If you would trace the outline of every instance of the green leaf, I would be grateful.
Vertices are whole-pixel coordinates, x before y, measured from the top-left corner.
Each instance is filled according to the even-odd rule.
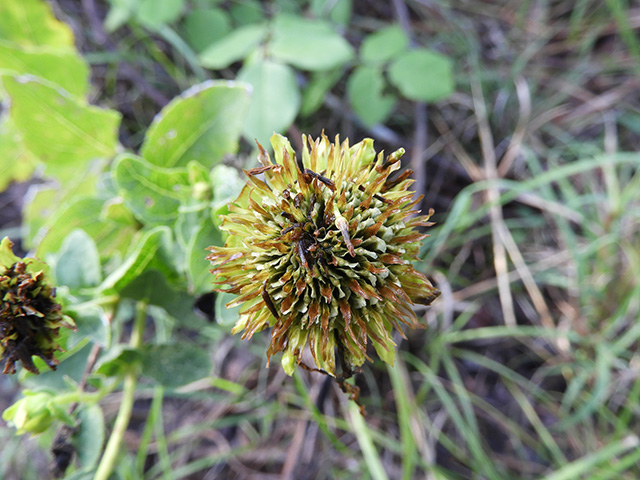
[[[48,2],[40,0],[2,0],[0,4],[0,38],[14,42],[21,45],[32,46],[45,46],[74,49],[73,33],[70,27],[56,19]]]
[[[211,266],[210,262],[205,258],[208,254],[206,249],[210,246],[223,246],[224,240],[221,231],[214,225],[210,218],[206,217],[197,232],[192,238],[188,246],[188,271],[191,290],[196,294],[206,293],[212,290],[213,286],[213,278],[210,272]]]
[[[163,168],[150,164],[144,159],[131,154],[122,154],[113,165],[114,178],[118,187],[119,193],[125,204],[142,224],[166,224],[177,219],[179,206],[189,194],[189,180],[187,170],[183,168]]]
[[[0,121],[0,152],[3,152],[0,156],[0,191],[3,191],[11,181],[23,181],[28,179],[37,165],[37,161],[31,152],[28,151],[23,144],[21,135],[9,117],[5,116]]]
[[[101,280],[100,260],[98,251],[94,241],[83,229],[75,229],[65,239],[59,252],[57,258],[54,271],[57,285],[65,285],[71,289],[84,288],[90,288],[98,285]]]
[[[114,155],[117,145],[117,134],[121,116],[118,112],[98,108],[89,105],[83,100],[73,97],[64,90],[38,78],[26,75],[19,76],[1,75],[0,79],[11,100],[10,116],[16,127],[21,133],[25,146],[46,165],[46,173],[51,174],[62,181],[77,176],[79,169],[85,170],[89,161],[97,158],[108,159]]]
[[[29,245],[33,247],[37,243],[37,256],[44,258],[47,253],[54,253],[60,249],[65,238],[70,232],[77,228],[81,228],[93,238],[102,257],[107,258],[116,252],[126,250],[135,231],[135,226],[127,226],[119,225],[114,222],[106,221],[101,216],[101,211],[104,206],[104,200],[93,198],[78,198],[69,203],[64,203],[52,212],[42,211],[51,205],[56,192],[52,190],[41,190],[29,206],[26,216],[30,231],[28,241]],[[43,216],[47,221],[42,221]]]
[[[214,210],[237,198],[246,182],[237,169],[226,165],[218,165],[211,170],[210,179],[214,195],[212,203],[212,209]]]
[[[403,55],[391,64],[389,71],[389,79],[406,98],[417,101],[432,102],[444,99],[454,91],[454,83],[451,60],[444,55],[424,49],[416,49]]]
[[[0,243],[0,266],[7,268],[11,267],[15,263],[21,260],[16,256],[13,252],[12,248],[14,244],[8,237],[4,237]]]
[[[103,309],[97,305],[89,304],[82,304],[79,306],[70,306],[65,308],[65,312],[74,319],[78,331],[70,333],[68,340],[67,347],[72,348],[81,343],[82,339],[88,338],[94,343],[106,348],[111,343],[111,331],[108,319]]]
[[[118,29],[128,21],[136,14],[139,3],[138,0],[109,0],[110,5],[111,5],[108,13],[105,19],[104,24],[105,30],[110,33]]]
[[[303,93],[302,100],[302,104],[300,110],[301,116],[308,116],[315,112],[322,104],[327,94],[340,79],[343,74],[342,70],[339,69],[328,72],[322,72],[313,74],[312,78]]]
[[[246,57],[256,49],[266,36],[268,31],[266,24],[254,24],[235,29],[231,33],[204,50],[199,57],[202,66],[212,69],[220,69],[228,67],[229,65]]]
[[[97,366],[95,371],[96,373],[110,377],[115,377],[126,371],[141,360],[141,352],[124,344],[115,344],[112,348],[102,354],[96,364]]]
[[[340,35],[334,31],[329,23],[321,20],[310,20],[295,16],[285,14],[277,16],[273,23],[273,37],[269,50],[272,56],[301,69],[313,71],[334,69],[343,65],[353,58],[354,52],[350,44]]]
[[[354,111],[366,126],[371,126],[383,122],[390,114],[395,104],[395,97],[391,95],[384,95],[383,91],[385,83],[381,72],[377,67],[361,66],[354,70],[348,80],[347,87],[347,92],[350,103]]]
[[[40,48],[19,47],[18,45],[0,41],[0,69],[13,74],[32,74],[43,78],[58,85],[74,95],[80,97],[86,96],[89,88],[89,68],[85,61],[74,51],[62,51],[39,47]]]
[[[176,21],[179,17],[184,7],[184,0],[141,0],[137,12],[137,19],[146,27],[155,30],[166,24]]]
[[[203,378],[209,375],[211,368],[211,363],[207,352],[198,347],[183,343],[178,344],[167,344],[149,345],[144,348],[142,360],[144,374],[167,388],[176,388]]]
[[[251,103],[243,131],[248,140],[257,139],[262,145],[269,145],[269,139],[274,132],[284,132],[291,124],[297,115],[300,103],[300,94],[295,75],[292,69],[285,65],[268,60],[259,60],[245,65],[238,74],[238,79],[248,83],[253,86]]]
[[[244,0],[237,2],[233,2],[230,8],[230,13],[235,25],[242,26],[258,23],[263,21],[265,17],[263,7],[260,1],[256,0]]]
[[[196,160],[209,168],[219,162],[225,154],[235,153],[238,146],[238,139],[249,104],[249,92],[246,86],[238,83],[218,81],[207,81],[188,90],[167,105],[154,120],[147,133],[141,152],[148,162],[163,167],[186,166],[189,161]]]
[[[170,285],[166,276],[157,269],[149,268],[132,280],[119,294],[123,297],[143,301],[151,305],[159,307],[181,324],[185,325],[192,329],[197,325],[202,323],[201,319],[195,314],[193,306],[195,302],[195,298],[188,292],[184,288],[184,279],[179,286]]]
[[[215,308],[215,318],[217,323],[225,327],[233,326],[238,321],[239,317],[240,305],[229,308],[225,305],[229,303],[237,298],[237,296],[229,293],[219,293],[216,295]]]
[[[183,28],[186,39],[193,48],[198,52],[202,52],[208,47],[224,37],[231,31],[231,25],[228,14],[221,9],[213,8],[208,9],[196,9],[192,10],[185,16]]]
[[[344,26],[348,25],[352,16],[353,4],[353,0],[343,0],[339,1],[331,0],[311,0],[309,8],[315,17],[327,18],[332,22]]]
[[[169,245],[171,240],[170,230],[166,227],[160,226],[150,230],[136,243],[135,247],[122,264],[105,279],[100,287],[104,292],[113,291],[120,291],[145,271],[149,266],[157,264],[156,256],[163,245]]]
[[[103,413],[99,405],[95,404],[85,404],[77,411],[77,417],[78,423],[77,428],[72,438],[72,443],[75,447],[79,463],[82,469],[89,469],[94,467],[97,463],[100,457],[105,439],[105,426]]]
[[[401,54],[406,51],[409,45],[409,40],[403,29],[397,25],[391,25],[367,36],[362,43],[360,53],[361,58],[364,63],[374,65],[378,65],[386,62]]]

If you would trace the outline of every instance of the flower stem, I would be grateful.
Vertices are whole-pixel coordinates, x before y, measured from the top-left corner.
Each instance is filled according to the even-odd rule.
[[[133,407],[138,377],[138,370],[137,365],[131,367],[124,377],[124,384],[120,409],[116,418],[112,432],[95,475],[94,480],[107,480],[115,466],[120,447],[130,419]],[[130,340],[130,346],[135,349],[139,348],[142,344],[142,340],[146,317],[147,304],[144,302],[139,302],[137,306],[137,314],[134,322],[133,329]]]

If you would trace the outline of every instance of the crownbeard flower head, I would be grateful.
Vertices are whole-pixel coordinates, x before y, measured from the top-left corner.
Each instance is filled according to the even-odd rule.
[[[4,374],[16,372],[15,362],[19,360],[27,371],[38,374],[40,370],[33,364],[32,356],[37,356],[43,359],[48,366],[54,370],[59,362],[54,355],[55,350],[61,350],[55,339],[58,335],[60,327],[75,329],[75,324],[71,318],[62,314],[60,305],[54,301],[55,289],[46,281],[44,271],[45,265],[33,258],[21,259],[13,254],[11,241],[5,237],[0,244],[0,362],[5,361]]]
[[[411,306],[417,303],[429,305],[440,293],[425,276],[412,267],[424,235],[416,227],[430,227],[429,216],[414,216],[420,211],[413,209],[422,201],[408,190],[410,170],[392,176],[400,167],[401,149],[386,157],[375,152],[371,138],[349,147],[348,139],[341,144],[337,136],[333,145],[323,133],[322,138],[302,137],[304,148],[301,156],[296,156],[286,137],[274,135],[271,140],[275,155],[275,164],[259,144],[259,160],[262,166],[246,171],[248,181],[237,199],[230,204],[221,228],[229,233],[225,247],[210,247],[211,272],[218,277],[218,291],[239,295],[226,307],[242,306],[233,334],[244,330],[243,339],[267,327],[272,327],[267,357],[283,351],[282,366],[289,376],[302,360],[302,351],[308,346],[318,370],[336,376],[336,349],[344,372],[360,366],[369,358],[366,351],[369,340],[382,360],[392,365],[395,351],[391,333],[394,328],[402,334],[401,325],[421,327]]]

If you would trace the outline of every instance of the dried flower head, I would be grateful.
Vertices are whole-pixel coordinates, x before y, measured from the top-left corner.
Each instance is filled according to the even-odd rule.
[[[401,332],[400,323],[413,327],[420,327],[412,307],[415,303],[430,304],[439,294],[426,277],[412,267],[424,235],[415,229],[432,225],[428,216],[415,216],[419,202],[408,189],[411,183],[409,170],[391,177],[400,167],[401,149],[386,157],[375,152],[372,139],[367,139],[350,147],[348,141],[331,143],[325,135],[314,141],[304,136],[302,156],[297,156],[286,138],[275,134],[271,140],[275,154],[275,164],[260,145],[259,160],[262,166],[246,171],[249,180],[237,199],[229,205],[230,214],[225,217],[221,228],[230,233],[225,247],[210,247],[210,260],[222,291],[240,295],[226,306],[243,305],[233,333],[244,330],[243,339],[267,327],[272,327],[272,337],[267,356],[283,351],[282,366],[289,376],[301,361],[303,351],[307,345],[318,369],[336,376],[336,350],[345,372],[362,365],[368,357],[366,351],[369,340],[385,363],[393,363],[395,351],[391,333],[394,328]]]
[[[42,264],[35,259],[21,259],[13,254],[12,249],[13,244],[5,237],[0,244],[0,361],[5,361],[4,374],[16,372],[15,362],[19,360],[25,369],[36,374],[40,373],[32,361],[32,356],[37,356],[43,359],[49,367],[55,370],[58,362],[53,353],[60,349],[55,340],[61,327],[76,329],[73,320],[61,313],[61,307],[54,301],[55,291],[45,279]]]

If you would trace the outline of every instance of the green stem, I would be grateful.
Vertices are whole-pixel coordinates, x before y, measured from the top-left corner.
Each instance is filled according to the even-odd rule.
[[[112,432],[95,475],[94,480],[107,480],[115,466],[120,447],[130,419],[135,398],[135,393],[138,377],[138,370],[137,365],[129,369],[124,378],[124,384],[120,409],[116,418]],[[130,346],[135,349],[139,348],[142,344],[142,339],[145,325],[147,304],[144,302],[139,302],[137,308],[137,312],[130,340]]]

